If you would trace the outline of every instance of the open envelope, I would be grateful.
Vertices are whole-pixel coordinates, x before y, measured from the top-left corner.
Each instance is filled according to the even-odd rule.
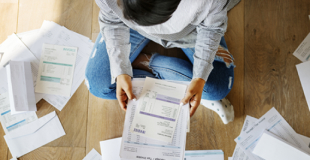
[[[6,142],[10,150],[13,157],[20,157],[46,144],[66,134],[60,122],[58,117],[54,111],[37,120],[23,126],[14,130],[8,134],[4,136]]]

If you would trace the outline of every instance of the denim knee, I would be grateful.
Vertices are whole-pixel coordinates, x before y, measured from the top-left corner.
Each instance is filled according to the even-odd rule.
[[[215,101],[220,100],[226,97],[230,91],[232,89],[227,87],[227,86],[222,85],[220,86],[212,86],[212,89],[210,88],[211,86],[205,86],[205,87],[202,94],[202,99],[210,100],[214,100]]]
[[[86,72],[85,77],[85,83],[90,93],[97,97],[104,99],[116,100],[116,84],[111,84],[110,79],[102,79],[102,77],[96,77],[96,75],[92,74],[88,74],[88,72]]]

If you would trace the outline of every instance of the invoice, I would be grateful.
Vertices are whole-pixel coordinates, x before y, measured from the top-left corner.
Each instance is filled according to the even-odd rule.
[[[179,104],[181,100],[184,96],[186,91],[187,86],[185,85],[169,82],[162,80],[155,79],[146,77],[144,84],[143,90],[139,99],[139,103],[134,117],[130,131],[135,134],[162,141],[166,142],[170,142],[172,141],[175,129],[181,108]]]
[[[180,114],[174,134],[172,142],[169,143],[155,140],[138,135],[129,131],[133,120],[139,99],[142,88],[144,81],[132,81],[133,89],[133,93],[138,97],[138,101],[134,102],[135,101],[130,101],[127,108],[124,127],[122,141],[122,145],[120,151],[120,157],[127,159],[134,159],[138,157],[145,158],[172,160],[183,160],[184,156],[186,137],[186,131],[188,119],[189,110],[189,106],[184,106],[181,110]]]
[[[43,47],[43,52],[41,56],[39,71],[37,79],[36,92],[41,93],[60,95],[70,97],[71,95],[71,89],[74,70],[77,52],[77,47],[70,47],[54,45],[44,44]]]

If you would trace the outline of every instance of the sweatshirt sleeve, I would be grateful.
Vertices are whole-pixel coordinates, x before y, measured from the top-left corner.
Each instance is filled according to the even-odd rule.
[[[213,62],[220,43],[222,37],[226,31],[227,27],[227,13],[226,2],[219,0],[214,2],[213,6],[210,11],[210,13],[206,19],[196,28],[197,32],[197,38],[195,46],[194,62],[193,67],[193,78],[203,78],[206,82],[210,74],[213,69]]]
[[[104,5],[101,9],[99,14],[99,18],[100,32],[106,44],[106,48],[108,53],[110,64],[111,80],[111,84],[115,83],[117,76],[122,74],[126,74],[132,77],[133,76],[131,63],[129,59],[131,46],[130,41],[130,31],[129,27],[125,25],[107,5]]]

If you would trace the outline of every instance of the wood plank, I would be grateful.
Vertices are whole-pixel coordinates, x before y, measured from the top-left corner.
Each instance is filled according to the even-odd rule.
[[[17,23],[18,13],[18,0],[0,0],[0,23],[1,21],[2,25],[0,25],[0,43],[2,43],[7,37],[8,36],[15,32],[16,32]]]
[[[95,0],[93,2],[92,22],[92,33],[99,33],[100,31],[99,23],[98,21],[98,17],[100,9],[95,2]]]
[[[241,1],[235,8],[230,11],[228,15],[229,19],[228,24],[228,29],[225,37],[229,50],[235,59],[235,65],[237,66],[234,71],[235,73],[234,85],[230,93],[227,97],[230,100],[234,107],[235,115],[235,120],[225,126],[219,116],[214,112],[201,106],[198,109],[195,114],[191,119],[191,128],[190,132],[187,137],[186,150],[199,150],[218,149],[222,149],[225,154],[225,159],[233,154],[235,143],[233,139],[237,137],[241,130],[243,124],[244,118],[244,111],[243,113],[244,105],[243,101],[244,97],[244,53],[244,1]]]
[[[0,141],[0,159],[6,160],[8,157],[9,150],[4,138],[2,137],[6,134],[5,133],[3,129],[1,123],[0,125],[0,138],[1,136]]]
[[[19,10],[18,27],[17,31],[18,33],[40,28],[44,20],[48,20],[53,21],[68,28],[69,29],[86,36],[91,38],[92,10],[93,5],[93,1],[85,0],[47,0],[43,1],[29,0],[20,0]]]
[[[100,147],[99,142],[105,140],[121,137],[122,135],[125,116],[125,112],[121,109],[116,100],[106,100],[99,98],[96,97],[91,94],[90,93],[89,100],[88,114],[87,131],[87,138],[86,153],[87,153],[93,148],[94,148],[98,151],[100,151]]]
[[[310,128],[304,126],[309,126],[310,118],[310,113],[305,100],[295,65],[302,62],[295,58],[292,54],[309,32],[310,28],[308,15],[310,10],[310,0],[287,1],[275,0],[271,1],[265,0],[260,1],[245,1],[245,78],[245,113],[258,118],[267,112],[273,105],[286,120],[297,132],[310,137]]]
[[[19,160],[76,160],[80,159],[79,160],[83,159],[86,155],[85,150],[85,148],[73,147],[41,147],[19,158]]]

